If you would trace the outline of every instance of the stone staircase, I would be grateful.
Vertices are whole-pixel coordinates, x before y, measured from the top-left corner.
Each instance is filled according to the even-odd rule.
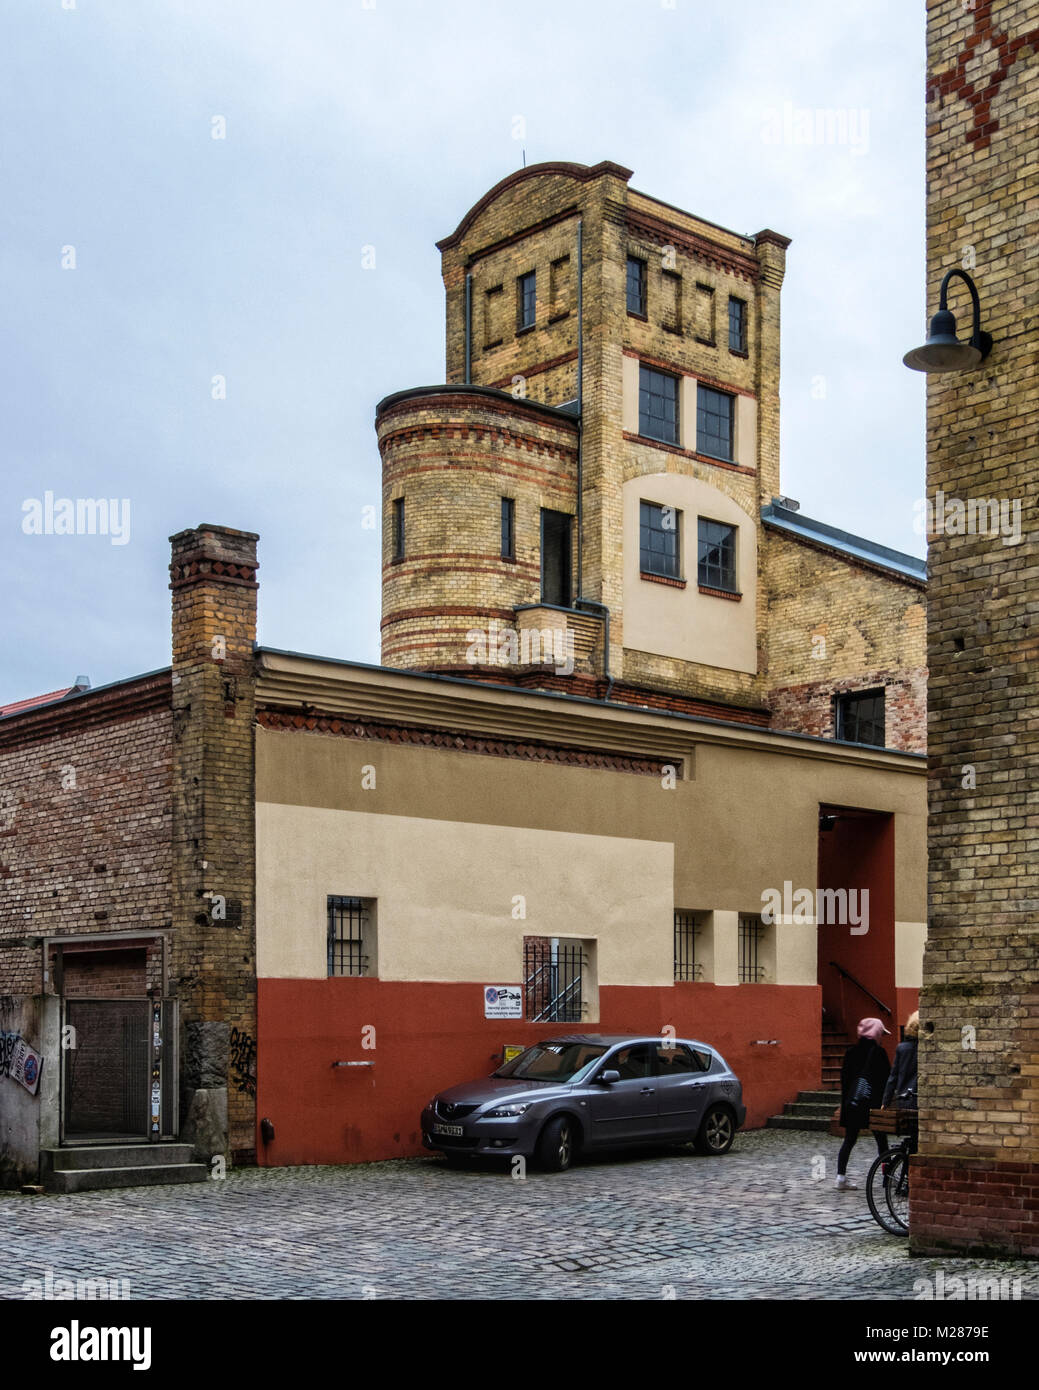
[[[209,1170],[205,1164],[194,1162],[192,1145],[176,1143],[149,1143],[124,1145],[95,1145],[42,1150],[41,1156],[42,1183],[48,1192],[63,1193],[152,1185],[203,1182],[209,1178]]]
[[[840,1077],[841,1065],[848,1043],[847,1034],[824,1021],[822,1035],[822,1085],[820,1089],[799,1092],[795,1100],[786,1103],[782,1114],[770,1117],[766,1122],[766,1127],[805,1131],[829,1131],[835,1108],[840,1104]]]

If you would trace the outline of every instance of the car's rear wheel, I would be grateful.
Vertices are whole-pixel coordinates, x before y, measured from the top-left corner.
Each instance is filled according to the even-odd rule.
[[[695,1147],[699,1153],[715,1156],[722,1155],[730,1149],[734,1141],[736,1130],[735,1120],[731,1111],[723,1105],[712,1105],[706,1113],[695,1140]]]
[[[538,1139],[536,1150],[536,1158],[539,1166],[546,1171],[561,1172],[570,1168],[576,1155],[577,1143],[577,1129],[575,1123],[566,1115],[553,1117],[545,1126]]]

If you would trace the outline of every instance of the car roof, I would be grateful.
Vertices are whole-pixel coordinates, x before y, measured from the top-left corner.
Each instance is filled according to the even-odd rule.
[[[669,1038],[659,1034],[599,1034],[587,1033],[583,1034],[555,1035],[537,1041],[542,1044],[561,1043],[592,1044],[611,1047],[619,1044],[644,1042],[651,1043],[673,1042],[703,1047],[711,1046],[688,1038]]]

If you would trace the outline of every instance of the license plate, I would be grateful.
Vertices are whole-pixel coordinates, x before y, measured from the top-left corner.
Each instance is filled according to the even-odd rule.
[[[437,1135],[461,1137],[464,1132],[463,1126],[434,1123],[432,1127],[432,1132]]]

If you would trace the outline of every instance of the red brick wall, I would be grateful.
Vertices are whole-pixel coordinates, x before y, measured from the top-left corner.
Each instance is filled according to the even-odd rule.
[[[911,1171],[910,1194],[911,1225],[916,1253],[938,1254],[947,1251],[960,1255],[1005,1254],[1009,1247],[1019,1256],[1039,1257],[1039,1163],[1009,1162],[936,1156],[914,1160]]]
[[[168,671],[0,721],[0,992],[16,994],[41,991],[42,958],[38,947],[11,946],[12,939],[53,934],[159,929],[170,926],[170,864],[172,728]]]

